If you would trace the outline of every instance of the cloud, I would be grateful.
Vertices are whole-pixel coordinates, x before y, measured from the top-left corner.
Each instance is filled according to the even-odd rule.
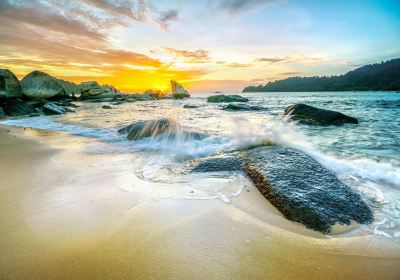
[[[285,62],[288,61],[288,58],[275,58],[265,57],[261,57],[263,58],[258,58],[254,61],[260,62],[277,63]]]
[[[166,11],[160,13],[159,17],[156,20],[156,21],[162,29],[168,31],[169,29],[170,23],[173,21],[177,21],[179,18],[179,13],[177,10],[173,9]]]
[[[224,64],[228,67],[233,68],[245,68],[253,66],[252,64],[246,63],[238,63],[234,62],[232,63],[228,63]]]
[[[187,50],[177,49],[166,47],[164,47],[161,49],[168,53],[175,55],[177,57],[184,58],[186,62],[193,63],[202,63],[209,62],[210,60],[209,52],[208,51],[203,49],[198,49],[193,51]]]
[[[232,14],[237,14],[257,9],[264,6],[268,4],[272,4],[281,2],[283,1],[275,0],[219,0],[217,1],[210,1],[208,2],[209,6],[211,9],[215,9]]]
[[[294,54],[294,55],[278,58],[280,57],[263,57],[255,59],[256,62],[266,63],[273,64],[281,64],[298,63],[302,63],[308,65],[313,65],[321,63],[325,60],[324,59],[323,57],[314,56],[299,54]]]
[[[8,68],[15,72],[20,78],[36,69],[41,70],[61,78],[78,82],[90,79],[95,79],[102,83],[114,84],[123,90],[129,91],[150,87],[154,84],[166,84],[169,79],[186,80],[198,78],[207,73],[205,69],[190,69],[180,70],[164,63],[159,60],[137,52],[115,48],[109,41],[109,34],[113,34],[113,29],[126,25],[127,21],[148,22],[154,22],[150,17],[159,16],[159,12],[147,2],[143,1],[122,0],[118,1],[92,0],[64,0],[10,1],[0,0],[0,68]],[[166,24],[177,17],[177,13],[162,13],[161,20]],[[193,52],[192,59],[206,59],[208,52],[199,50]]]

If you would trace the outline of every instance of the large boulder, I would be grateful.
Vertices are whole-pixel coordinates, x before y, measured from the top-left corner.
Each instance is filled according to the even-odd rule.
[[[6,69],[0,69],[0,98],[7,98],[22,97],[22,93],[20,83],[18,79],[10,70]]]
[[[40,71],[33,71],[22,79],[21,82],[22,94],[30,98],[42,98],[46,99],[50,98],[57,97],[67,96],[63,86],[58,79]]]
[[[181,99],[186,97],[190,97],[189,93],[188,92],[182,85],[177,82],[173,80],[170,81],[171,84],[172,94],[175,99]]]
[[[292,119],[306,124],[325,125],[340,125],[346,123],[358,124],[358,119],[343,114],[339,112],[313,107],[305,104],[297,104],[292,106],[287,107],[284,111],[284,115],[289,115]]]
[[[79,85],[81,93],[79,99],[83,100],[90,99],[111,99],[116,96],[121,94],[120,93],[120,92],[112,86],[108,85],[100,85],[95,81],[90,81],[86,82],[83,82]]]
[[[139,140],[146,137],[150,137],[157,136],[163,134],[166,138],[173,139],[179,137],[184,140],[202,140],[205,136],[204,134],[193,132],[188,132],[182,129],[178,123],[174,121],[167,119],[163,118],[163,119],[150,120],[146,121],[138,121],[131,124],[117,131],[122,134],[127,134],[127,138],[130,140]]]
[[[71,97],[76,97],[80,95],[81,94],[81,90],[79,86],[80,85],[75,84],[75,83],[59,79],[58,81],[60,82],[63,87],[66,94],[67,95]]]
[[[253,182],[263,196],[272,204],[289,220],[301,223],[307,227],[325,233],[329,233],[333,225],[337,224],[348,225],[353,221],[362,224],[370,223],[373,219],[373,215],[370,209],[357,192],[342,182],[332,173],[311,157],[295,149],[278,146],[267,146],[253,149],[239,153],[233,153],[226,156],[212,157],[202,161],[192,168],[192,172],[210,172],[239,170],[244,172]]]
[[[207,99],[208,102],[215,103],[221,103],[238,102],[246,102],[250,101],[246,98],[238,95],[215,95],[213,96],[209,96]]]
[[[5,113],[9,116],[24,116],[29,115],[36,112],[35,108],[29,104],[27,102],[17,98],[13,98],[6,101],[2,103],[2,107]]]

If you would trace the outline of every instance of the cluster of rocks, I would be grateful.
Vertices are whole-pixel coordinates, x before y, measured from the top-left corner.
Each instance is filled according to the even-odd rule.
[[[301,223],[307,227],[323,233],[329,233],[335,224],[350,225],[352,221],[362,224],[373,222],[373,213],[367,204],[359,193],[341,181],[330,171],[311,157],[300,151],[292,148],[274,145],[269,145],[205,158],[187,163],[183,172],[199,173],[212,172],[243,172],[254,184],[263,196],[283,214],[289,220]],[[186,131],[175,121],[168,119],[155,119],[157,120],[139,121],[135,122],[119,130],[120,134],[126,134],[129,140],[136,141],[148,137],[162,137],[169,140],[181,137],[186,141],[202,140],[207,136],[200,133]]]
[[[69,112],[73,112],[72,108],[77,106],[72,103],[75,94],[79,94],[80,90],[78,86],[72,83],[55,78],[45,73],[38,71],[33,71],[23,78],[20,82],[14,74],[9,69],[0,69],[0,119],[9,116],[15,117],[20,116],[27,116],[50,115],[64,114]]]
[[[309,105],[303,104],[296,104],[285,108],[283,114],[289,117],[290,120],[297,121],[302,124],[317,125],[341,125],[347,123],[354,124],[358,124],[358,119],[344,114],[336,111],[328,110],[314,107]],[[257,111],[264,110],[266,109],[258,106],[252,106],[244,103],[250,101],[246,98],[238,95],[216,95],[207,97],[207,101],[213,103],[230,103],[222,107],[223,110],[232,111]]]
[[[80,92],[81,93],[79,97],[80,100],[95,99],[99,100],[102,99],[102,100],[111,98],[111,99],[120,94],[121,94],[119,91],[112,86],[108,85],[100,85],[95,81],[90,81],[86,82],[83,82],[79,84]]]
[[[33,71],[26,76],[20,81],[9,69],[0,69],[0,118],[23,116],[53,115],[73,112],[72,108],[77,106],[72,101],[101,102],[112,102],[113,106],[128,102],[147,101],[161,99],[178,99],[190,97],[187,91],[180,84],[175,81],[171,81],[172,94],[164,94],[160,91],[154,90],[149,90],[141,94],[124,94],[111,85],[101,85],[94,81],[83,82],[78,85],[74,83],[62,80],[40,71]],[[105,105],[103,109],[111,109],[111,106]]]

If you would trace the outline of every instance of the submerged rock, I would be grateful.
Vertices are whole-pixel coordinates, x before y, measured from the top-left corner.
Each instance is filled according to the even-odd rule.
[[[238,102],[246,102],[250,101],[246,98],[238,95],[215,95],[213,96],[209,96],[207,99],[208,102],[215,103],[221,103]]]
[[[188,132],[182,129],[178,123],[174,121],[167,119],[156,119],[158,120],[138,121],[117,131],[122,134],[127,134],[127,138],[130,140],[139,140],[146,137],[151,137],[160,135],[164,134],[166,138],[173,139],[180,137],[184,140],[200,140],[205,138],[205,135],[200,133],[194,132]]]
[[[187,90],[181,85],[177,82],[173,80],[170,81],[171,84],[172,94],[175,99],[181,99],[186,97],[190,97],[190,96]]]
[[[289,220],[301,223],[307,227],[325,233],[330,233],[332,225],[339,224],[349,225],[353,220],[361,224],[370,223],[373,219],[373,214],[360,195],[350,187],[341,182],[335,175],[309,156],[295,149],[277,146],[271,146],[257,148],[239,153],[233,153],[226,156],[212,157],[202,161],[193,168],[191,172],[242,171],[250,178],[261,193],[272,204]]]
[[[185,108],[190,108],[188,109],[193,108],[199,108],[199,106],[188,104],[186,104],[182,107]]]
[[[20,83],[18,79],[10,70],[6,69],[0,69],[0,98],[7,98],[22,97],[22,93]]]
[[[46,99],[56,97],[67,96],[63,86],[58,79],[40,71],[33,71],[21,80],[21,87],[23,95],[24,95],[30,98],[42,98]]]
[[[258,111],[262,109],[261,107],[257,106],[251,106],[246,104],[242,104],[232,103],[225,106],[222,108],[223,110],[232,111]]]
[[[304,104],[297,104],[292,106],[287,107],[284,111],[284,115],[290,115],[292,120],[296,120],[302,123],[308,124],[327,125],[340,125],[346,123],[358,124],[358,119],[343,114],[339,112],[317,108]]]
[[[104,105],[103,104],[102,109],[112,109],[112,107],[108,105]]]
[[[6,101],[2,103],[2,107],[5,113],[9,116],[24,116],[29,115],[36,112],[35,108],[26,102],[22,100],[17,98],[13,98]]]

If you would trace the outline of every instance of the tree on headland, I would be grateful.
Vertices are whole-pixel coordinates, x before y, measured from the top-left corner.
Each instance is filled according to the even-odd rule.
[[[400,91],[400,58],[396,58],[388,61],[363,66],[340,76],[325,76],[303,77],[292,77],[267,83],[266,85],[254,86],[249,86],[244,89],[243,92],[292,92],[315,91]]]

